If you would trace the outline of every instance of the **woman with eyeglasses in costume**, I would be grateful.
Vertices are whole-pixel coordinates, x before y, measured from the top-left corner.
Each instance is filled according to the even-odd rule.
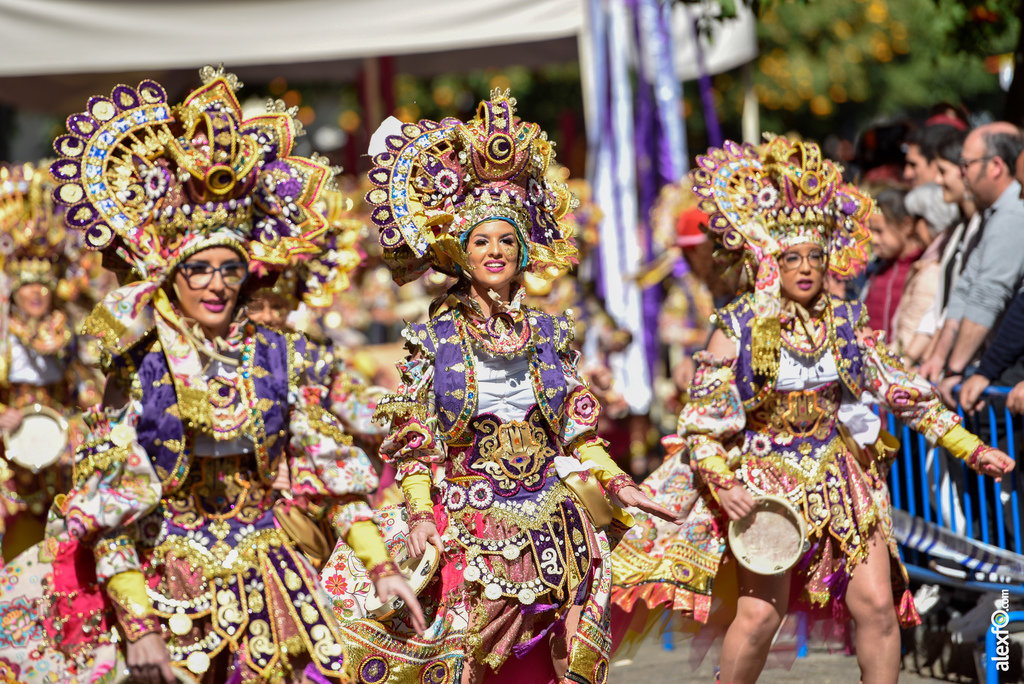
[[[83,231],[87,245],[128,263],[135,273],[131,281],[108,295],[87,320],[86,329],[100,337],[107,353],[108,382],[102,409],[92,415],[92,433],[78,455],[76,486],[61,507],[68,537],[94,555],[95,579],[54,571],[53,584],[68,597],[54,602],[59,642],[84,641],[110,623],[94,600],[99,587],[111,600],[117,629],[124,635],[127,676],[138,682],[173,682],[173,667],[202,682],[349,681],[351,665],[315,571],[300,552],[302,527],[293,525],[296,511],[313,526],[335,505],[334,529],[355,549],[382,596],[400,595],[418,615],[417,601],[385,550],[365,498],[378,484],[365,453],[353,447],[325,405],[327,390],[309,377],[305,338],[255,325],[244,316],[243,298],[274,270],[321,252],[325,221],[315,205],[332,177],[320,161],[290,156],[297,126],[283,108],[245,120],[233,91],[241,85],[234,76],[208,67],[201,72],[205,83],[176,108],[168,106],[163,88],[151,81],[115,88],[110,98],[92,98],[88,112],[68,118],[69,134],[54,143],[62,158],[50,167],[55,178],[67,180],[53,195],[69,205],[68,223]],[[293,500],[282,503],[272,484],[285,457],[290,465]],[[103,619],[96,626],[74,619],[91,609]]]
[[[599,407],[575,369],[579,355],[569,349],[573,331],[572,319],[547,315],[523,305],[522,273],[529,268],[542,274],[548,265],[567,267],[576,252],[559,222],[573,202],[567,189],[544,178],[554,150],[537,125],[518,119],[509,94],[495,90],[470,122],[385,122],[370,145],[376,167],[368,174],[375,187],[368,193],[387,263],[397,283],[411,282],[433,267],[459,280],[432,308],[429,323],[409,325],[403,333],[411,356],[397,365],[403,380],[398,392],[380,401],[376,415],[391,419],[391,430],[380,452],[395,467],[406,499],[409,553],[417,558],[432,544],[440,553],[440,569],[421,595],[430,625],[422,637],[412,634],[401,617],[383,623],[361,618],[343,624],[359,654],[361,682],[426,681],[446,684],[490,681],[605,682],[608,665],[608,529],[614,514],[604,494],[664,516],[611,461],[595,432]],[[336,605],[360,599],[342,558],[333,558],[322,575],[329,593],[337,582]]]
[[[757,681],[775,637],[788,612],[802,612],[833,624],[820,626],[826,636],[839,636],[852,618],[861,682],[872,684],[897,682],[900,663],[900,627],[919,623],[892,531],[885,478],[896,448],[869,406],[872,401],[976,469],[998,480],[1015,466],[1009,455],[983,445],[937,397],[932,386],[908,372],[866,326],[862,305],[837,299],[822,288],[825,273],[845,279],[864,266],[869,235],[864,227],[873,202],[851,187],[842,185],[840,174],[815,145],[774,138],[761,150],[731,142],[700,157],[691,177],[713,236],[746,265],[753,289],[716,313],[718,327],[705,352],[697,354],[698,367],[686,406],[679,416],[678,434],[664,439],[669,458],[642,486],[655,500],[686,518],[682,528],[670,528],[643,515],[612,555],[614,620],[617,641],[658,624],[659,614],[672,609],[702,628],[701,638],[714,637],[715,625],[727,624],[721,646],[720,681],[738,684]],[[759,575],[738,565],[726,547],[727,525],[753,511],[755,494],[781,495],[794,505],[807,524],[809,548],[791,570],[775,576]]]

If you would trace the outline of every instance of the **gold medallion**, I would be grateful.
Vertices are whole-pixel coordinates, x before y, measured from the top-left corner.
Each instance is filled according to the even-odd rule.
[[[191,672],[198,675],[205,673],[210,668],[210,658],[206,653],[198,651],[190,654],[186,661],[186,665]]]
[[[136,431],[131,425],[122,422],[113,427],[110,432],[110,439],[118,447],[125,447],[132,443],[137,437]]]
[[[169,625],[173,634],[181,636],[189,633],[192,629],[192,619],[187,615],[183,613],[176,613],[169,618]]]

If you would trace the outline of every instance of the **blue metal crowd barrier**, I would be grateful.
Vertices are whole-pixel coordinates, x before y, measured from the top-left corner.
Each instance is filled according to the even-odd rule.
[[[1022,553],[1021,516],[1019,506],[1020,475],[1014,471],[1001,484],[969,470],[964,462],[955,462],[939,449],[932,454],[932,469],[928,467],[929,449],[922,435],[915,434],[906,426],[898,423],[893,415],[880,412],[890,432],[901,440],[901,453],[891,467],[889,481],[893,506],[960,535],[1018,554]],[[987,400],[983,408],[974,415],[972,427],[984,441],[1016,458],[1015,429],[1024,430],[1020,417],[1013,416],[1004,404],[1011,387],[989,387],[983,396]],[[902,548],[904,560],[911,577],[928,583],[953,584],[982,591],[1004,591],[1008,594],[1024,595],[1024,585],[982,581],[968,577],[966,581],[954,582],[948,577],[929,568],[929,555],[916,549]],[[987,684],[998,683],[997,656],[997,639],[993,629],[986,631]],[[1024,612],[1008,612],[1009,621],[1024,621]],[[943,479],[943,458],[949,474],[948,480]],[[963,409],[958,407],[959,416],[965,417]]]
[[[890,468],[889,483],[893,506],[953,532],[1018,554],[1022,553],[1021,519],[1018,513],[1019,489],[1016,475],[1008,476],[1003,486],[987,477],[974,473],[962,462],[953,462],[940,449],[934,454],[932,468],[928,467],[929,449],[923,435],[917,434],[898,422],[893,415],[882,411],[881,415],[889,431],[901,440],[901,453]],[[1006,387],[990,387],[983,395],[989,400],[975,418],[976,422],[973,427],[988,444],[1015,456],[1015,426],[1024,428],[1005,406],[997,411],[992,398],[1005,398],[1012,388]],[[944,457],[951,471],[948,484],[942,480],[943,469],[940,462]],[[953,511],[960,511],[963,515],[949,515]],[[963,409],[958,409],[959,416],[964,417]],[[953,481],[960,485],[958,493]]]
[[[897,421],[895,415],[876,409],[887,430],[901,441],[901,455],[894,460],[888,475],[892,506],[960,535],[1019,554],[1022,550],[1018,473],[1012,473],[1003,485],[969,470],[964,462],[955,462],[939,448],[932,453],[933,468],[928,467],[929,447],[924,437]],[[1024,431],[1024,423],[1005,408],[1005,399],[1012,387],[990,387],[982,395],[988,400],[983,409],[976,414],[974,428],[984,441],[1016,458],[1014,426]],[[911,548],[901,548],[904,562],[912,578],[928,583],[951,584],[981,591],[1006,591],[1015,595],[1024,595],[1024,586],[972,579],[956,581],[930,568],[927,553]],[[799,656],[806,656],[806,640],[802,637],[798,646]],[[1011,612],[1010,621],[1024,620],[1024,612]],[[949,481],[943,481],[943,458],[949,470]],[[991,630],[988,641],[989,649],[995,648]],[[987,654],[987,663],[993,663],[993,651]],[[996,410],[993,399],[1004,405]],[[666,639],[663,646],[670,648],[671,641]],[[959,416],[964,417],[963,409],[958,408]]]

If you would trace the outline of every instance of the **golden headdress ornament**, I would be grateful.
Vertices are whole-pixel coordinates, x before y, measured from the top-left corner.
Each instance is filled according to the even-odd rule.
[[[111,292],[94,314],[104,320],[98,327],[117,349],[131,341],[121,337],[147,327],[137,322],[174,268],[197,251],[218,245],[233,248],[249,260],[251,272],[277,271],[323,252],[327,221],[320,210],[322,193],[333,183],[333,171],[324,160],[291,154],[301,126],[284,106],[273,103],[268,113],[246,118],[234,93],[242,85],[235,76],[209,66],[200,71],[203,84],[178,105],[170,105],[162,85],[147,79],[134,88],[119,84],[108,97],[91,97],[85,111],[67,118],[67,133],[53,143],[61,158],[50,166],[57,185],[52,198],[67,207],[67,225],[83,232],[86,248],[105,251],[128,265],[143,282]]]
[[[62,279],[77,251],[74,236],[67,233],[63,217],[63,207],[54,204],[50,194],[55,186],[44,163],[41,167],[31,163],[11,165],[0,165],[0,259],[10,292],[27,283],[43,283],[58,290],[58,295],[66,299],[72,297],[76,290],[67,279]]]
[[[781,305],[778,255],[793,245],[809,242],[820,245],[827,253],[829,274],[840,279],[848,279],[862,270],[868,261],[870,236],[865,224],[873,208],[873,201],[851,185],[843,184],[840,169],[822,156],[820,148],[813,142],[793,142],[784,137],[771,137],[760,150],[751,145],[727,141],[722,148],[712,148],[697,158],[697,167],[690,173],[694,193],[701,199],[700,208],[709,215],[708,230],[724,248],[747,260],[756,270],[754,281],[754,306],[755,310],[753,364],[757,371],[769,371],[773,366],[778,353]]]
[[[480,102],[475,118],[465,123],[453,118],[406,124],[390,118],[375,134],[374,167],[368,175],[375,187],[366,196],[375,208],[370,216],[379,229],[384,258],[399,285],[416,279],[431,267],[456,277],[466,265],[463,238],[472,227],[486,219],[501,218],[514,224],[525,248],[521,266],[542,273],[572,264],[577,256],[570,231],[563,219],[576,203],[565,184],[550,181],[545,175],[554,158],[553,145],[537,124],[523,121],[515,115],[516,100],[506,91],[494,90],[489,101]]]

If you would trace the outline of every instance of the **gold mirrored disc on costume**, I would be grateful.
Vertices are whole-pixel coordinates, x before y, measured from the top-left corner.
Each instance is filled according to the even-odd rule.
[[[192,629],[192,619],[187,615],[183,613],[178,613],[171,616],[168,623],[173,634],[181,636],[189,633]]]
[[[196,674],[202,674],[208,670],[210,666],[210,657],[205,653],[197,651],[190,654],[186,661],[186,665],[190,671]]]

